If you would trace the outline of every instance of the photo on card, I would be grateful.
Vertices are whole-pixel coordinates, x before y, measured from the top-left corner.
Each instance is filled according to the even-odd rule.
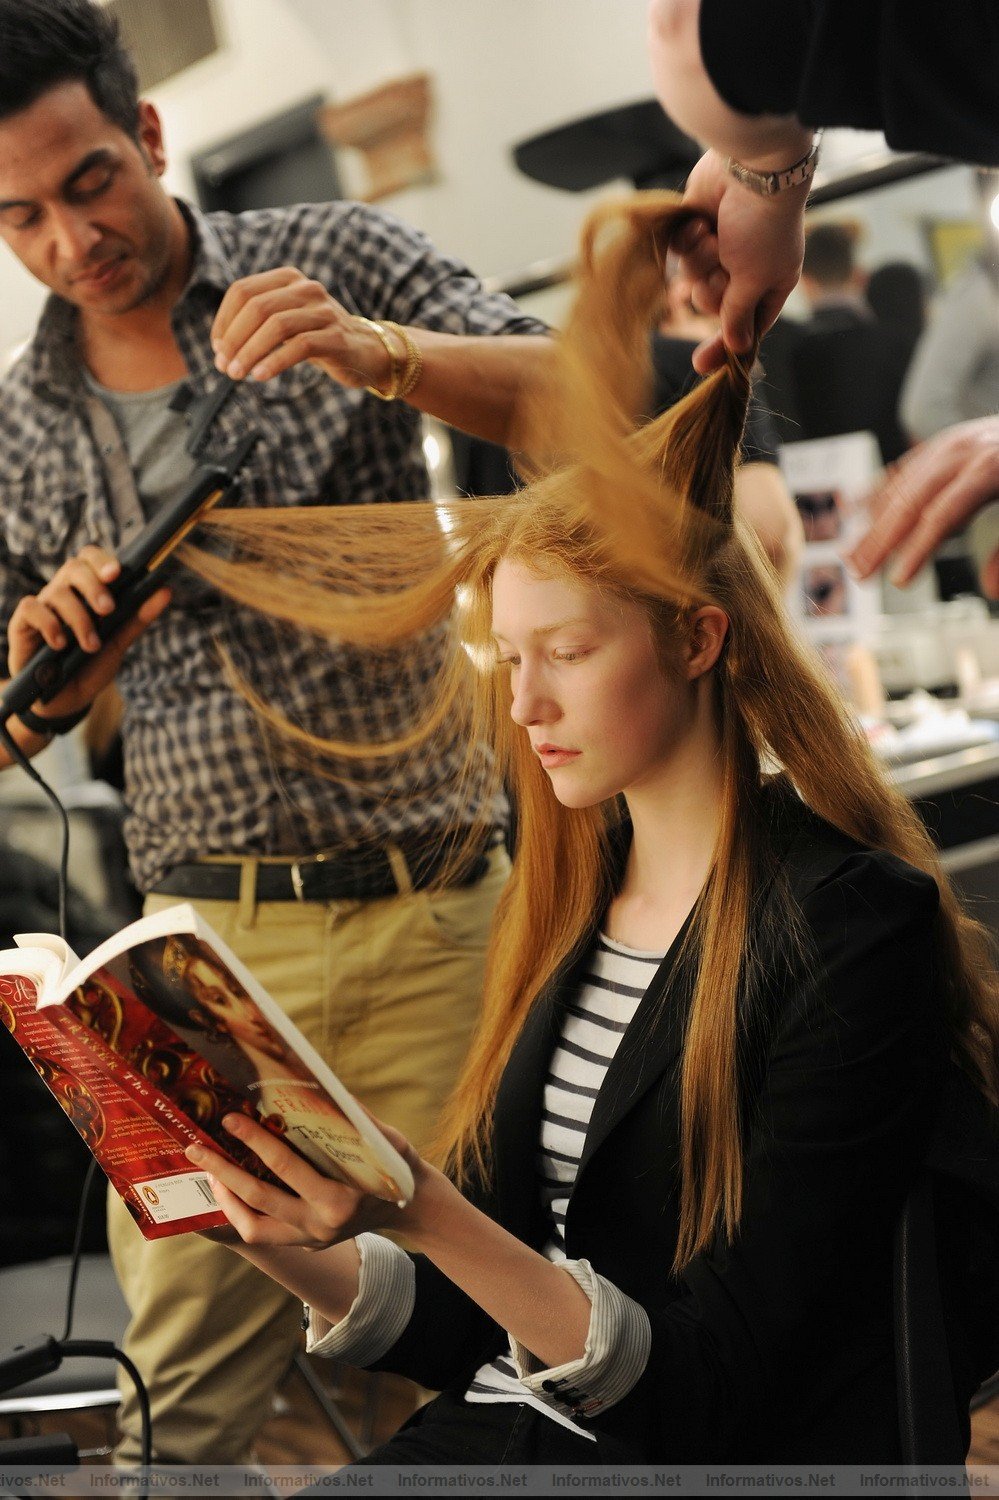
[[[802,576],[804,611],[807,618],[845,617],[851,613],[851,601],[846,570],[840,562],[824,562],[805,566]]]
[[[802,521],[804,543],[795,579],[787,597],[789,612],[813,643],[846,643],[866,639],[875,628],[881,611],[882,582],[878,577],[861,581],[850,575],[843,558],[867,526],[866,499],[881,472],[880,454],[874,436],[866,431],[781,445],[780,467]]]
[[[801,520],[806,544],[835,541],[839,539],[843,531],[844,513],[842,498],[837,490],[821,490],[795,493],[794,498]]]

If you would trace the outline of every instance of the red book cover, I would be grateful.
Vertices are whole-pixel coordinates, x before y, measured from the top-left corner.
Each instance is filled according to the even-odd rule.
[[[205,1175],[190,1164],[183,1151],[191,1143],[210,1145],[262,1178],[269,1175],[258,1159],[223,1129],[222,1117],[237,1110],[258,1119],[326,1173],[393,1201],[406,1201],[414,1189],[406,1164],[293,1024],[190,906],[180,905],[130,925],[80,963],[61,940],[41,933],[17,937],[19,947],[0,954],[0,1021],[12,1034],[89,1147],[147,1239],[225,1225]]]
[[[0,1021],[12,1034],[100,1164],[111,1184],[124,1200],[144,1235],[151,1239],[188,1230],[219,1226],[226,1222],[213,1197],[204,1173],[196,1171],[184,1155],[185,1145],[205,1138],[187,1120],[183,1121],[152,1082],[132,1073],[104,1043],[99,1031],[86,1028],[64,1007],[36,1009],[37,991],[32,979],[16,975],[0,975]]]

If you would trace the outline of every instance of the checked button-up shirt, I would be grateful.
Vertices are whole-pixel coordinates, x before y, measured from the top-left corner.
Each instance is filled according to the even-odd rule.
[[[135,882],[146,890],[176,863],[213,854],[307,854],[376,839],[431,836],[462,806],[468,816],[482,792],[461,779],[466,747],[445,737],[404,760],[351,763],[348,783],[298,761],[263,731],[250,707],[225,676],[223,653],[264,698],[297,723],[330,737],[369,741],[393,738],[409,726],[433,676],[437,645],[432,637],[409,665],[293,634],[223,598],[189,576],[181,578],[172,607],[127,653],[118,680],[124,703],[126,838]],[[506,297],[489,294],[468,270],[394,217],[357,203],[338,203],[206,216],[183,204],[195,252],[189,281],[173,312],[173,324],[195,398],[216,381],[208,331],[226,288],[240,277],[287,264],[322,282],[347,311],[458,334],[544,333]],[[144,521],[143,503],[113,419],[85,380],[76,350],[74,310],[63,301],[50,297],[31,345],[0,384],[0,630],[24,594],[33,593],[88,542],[116,551]],[[242,382],[215,422],[207,456],[223,454],[251,424],[263,433],[240,477],[237,502],[251,507],[404,502],[429,495],[419,414],[404,403],[383,403],[362,390],[344,388],[310,365],[301,365],[268,382]]]

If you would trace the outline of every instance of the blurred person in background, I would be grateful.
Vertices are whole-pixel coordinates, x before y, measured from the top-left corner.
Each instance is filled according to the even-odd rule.
[[[857,225],[824,221],[811,227],[806,235],[801,285],[811,311],[803,327],[803,333],[790,358],[802,438],[818,438],[859,431],[873,431],[884,463],[898,458],[909,445],[897,413],[906,360],[902,346],[876,319],[863,294],[866,279],[856,260]]]
[[[902,395],[902,417],[913,438],[926,439],[955,424],[999,412],[999,233],[991,218],[991,208],[999,190],[999,174],[979,173],[976,177],[978,203],[984,242],[981,249],[935,299],[930,320],[915,350]]]
[[[811,226],[806,233],[800,286],[809,306],[809,315],[805,325],[807,331],[835,331],[869,325],[874,316],[864,297],[865,278],[856,261],[856,247],[861,228],[857,223],[821,222]]]
[[[864,296],[878,323],[897,340],[908,368],[912,353],[926,325],[928,293],[927,274],[914,264],[904,261],[889,261],[875,268],[868,277]]]

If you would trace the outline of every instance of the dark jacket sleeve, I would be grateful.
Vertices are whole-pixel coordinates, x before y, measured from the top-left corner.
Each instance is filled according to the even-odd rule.
[[[684,1274],[687,1294],[652,1316],[652,1351],[645,1372],[627,1398],[599,1419],[614,1436],[632,1438],[655,1461],[720,1461],[735,1452],[745,1461],[788,1449],[789,1432],[815,1426],[809,1409],[890,1350],[890,1263],[892,1228],[929,1138],[947,1054],[934,968],[936,891],[933,881],[888,855],[854,853],[800,902],[813,950],[775,1019],[746,1158],[741,1226],[733,1244],[697,1257]]]
[[[366,1367],[402,1375],[429,1389],[464,1388],[480,1365],[508,1344],[507,1335],[496,1322],[422,1254],[410,1254],[415,1270],[415,1304],[413,1314],[402,1334],[382,1358]],[[476,1183],[465,1195],[490,1217],[496,1217],[490,1192]]]
[[[424,1255],[413,1255],[416,1274],[416,1302],[413,1316],[401,1336],[382,1358],[366,1368],[402,1375],[430,1390],[463,1389],[479,1367],[507,1345],[507,1335],[476,1303],[438,1270]]]
[[[991,0],[965,0],[958,23],[946,6],[916,6],[906,0],[788,0],[701,0],[699,18],[700,47],[705,68],[721,98],[744,114],[794,114],[807,125],[882,130],[890,147],[899,151],[922,151],[982,165],[999,165],[999,87],[994,62],[999,44],[999,10]]]

